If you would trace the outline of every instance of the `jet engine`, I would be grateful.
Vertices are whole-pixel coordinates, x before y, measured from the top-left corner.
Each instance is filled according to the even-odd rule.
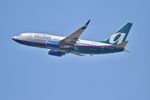
[[[56,56],[60,56],[58,57],[65,55],[65,52],[63,52],[56,50],[50,50],[48,54],[51,55]]]

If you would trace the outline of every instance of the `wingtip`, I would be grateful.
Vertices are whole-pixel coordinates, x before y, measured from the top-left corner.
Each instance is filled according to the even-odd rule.
[[[87,22],[87,26],[89,24],[91,20],[88,20]]]
[[[134,24],[131,22],[126,23],[132,25]]]
[[[90,22],[92,20],[88,20],[85,25],[84,28],[86,28]]]

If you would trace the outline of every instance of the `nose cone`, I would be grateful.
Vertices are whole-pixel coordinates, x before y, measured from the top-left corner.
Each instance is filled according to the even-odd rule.
[[[13,36],[12,39],[12,40],[16,41],[17,40],[17,36]]]

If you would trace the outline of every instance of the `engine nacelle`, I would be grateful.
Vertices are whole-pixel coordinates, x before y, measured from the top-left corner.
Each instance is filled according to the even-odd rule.
[[[59,57],[63,55],[65,55],[65,53],[57,50],[50,50],[48,54],[51,55],[55,56],[59,56]]]
[[[51,41],[47,41],[46,44],[47,47],[52,48],[59,48],[59,43],[57,42]]]

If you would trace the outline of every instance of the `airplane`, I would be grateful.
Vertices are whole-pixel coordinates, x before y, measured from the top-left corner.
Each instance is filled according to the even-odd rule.
[[[15,41],[21,44],[29,46],[44,48],[49,49],[49,50],[48,54],[51,55],[60,57],[69,53],[81,56],[90,55],[104,54],[115,53],[125,51],[125,47],[128,42],[126,39],[131,28],[133,23],[126,23],[121,29],[116,32],[109,38],[103,41],[92,41],[79,39],[80,36],[84,31],[87,27],[90,22],[90,20],[88,20],[86,24],[68,36],[64,37],[65,36],[52,35],[40,33],[36,33],[28,32],[19,34],[21,35],[14,36],[11,38]]]

